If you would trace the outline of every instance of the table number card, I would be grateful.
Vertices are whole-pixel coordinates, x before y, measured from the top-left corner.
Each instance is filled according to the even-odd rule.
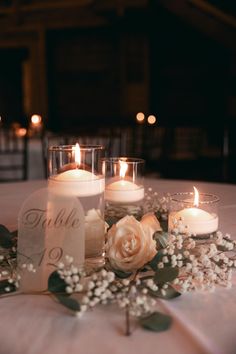
[[[31,273],[26,268],[22,270],[21,291],[43,291],[47,289],[47,283],[49,275],[56,269],[56,265],[61,261],[63,262],[66,255],[74,257],[74,263],[78,266],[83,266],[85,255],[85,249],[84,210],[78,198],[71,196],[66,196],[55,194],[46,188],[39,190],[32,194],[24,203],[20,211],[18,219],[18,239],[17,258],[19,266],[32,263],[37,272]]]

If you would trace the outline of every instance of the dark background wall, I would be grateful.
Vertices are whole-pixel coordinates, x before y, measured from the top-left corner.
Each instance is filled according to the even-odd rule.
[[[23,49],[18,48],[18,49],[13,48],[3,49],[0,48],[0,108],[0,114],[3,120],[5,120],[9,124],[15,121],[19,121],[25,124],[24,117],[23,101],[22,82],[23,73],[22,68],[22,63],[27,56],[27,51]]]
[[[0,5],[0,114],[7,125],[16,120],[25,126],[34,112],[42,115],[46,130],[61,134],[110,134],[118,131],[121,136],[128,135],[129,154],[144,157],[147,161],[147,171],[168,178],[193,178],[232,182],[236,181],[236,146],[234,136],[236,129],[236,24],[234,7],[230,2],[216,3],[200,0],[175,2],[167,0],[108,2],[104,0],[83,3],[77,0],[72,4],[62,0],[46,2],[36,0],[21,2],[19,8],[10,13],[12,2]],[[152,127],[146,122],[137,125],[136,115],[139,111],[146,115],[154,114],[158,121]]]

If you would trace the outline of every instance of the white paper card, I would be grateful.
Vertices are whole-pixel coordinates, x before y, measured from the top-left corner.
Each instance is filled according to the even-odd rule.
[[[32,273],[25,269],[23,270],[20,286],[21,291],[43,291],[47,289],[48,276],[55,270],[58,263],[64,261],[66,255],[74,257],[74,264],[81,267],[84,263],[85,255],[85,243],[84,210],[78,198],[74,197],[55,194],[46,187],[37,191],[29,196],[29,197],[24,203],[20,211],[18,219],[18,240],[17,255],[18,265],[27,264],[32,263],[37,272]]]

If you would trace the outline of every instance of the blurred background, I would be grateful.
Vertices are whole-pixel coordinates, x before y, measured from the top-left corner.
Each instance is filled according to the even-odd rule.
[[[236,183],[236,3],[231,0],[48,0],[0,0],[0,127],[0,148],[8,144],[10,138],[5,132],[10,129],[18,138],[24,137],[24,156],[22,161],[28,166],[22,175],[22,179],[41,178],[45,175],[45,152],[51,138],[68,139],[76,136],[85,142],[104,141],[110,155],[123,155],[145,158],[147,175],[165,178],[186,179]],[[35,164],[41,172],[29,171]]]

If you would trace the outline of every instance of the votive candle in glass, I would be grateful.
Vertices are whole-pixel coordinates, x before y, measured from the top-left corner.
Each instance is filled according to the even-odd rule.
[[[106,217],[111,216],[118,219],[128,214],[136,216],[140,215],[142,211],[142,203],[144,196],[144,184],[143,186],[144,178],[143,174],[144,172],[144,160],[142,159],[125,157],[115,157],[103,159],[102,165],[103,173],[106,178],[105,196],[106,208],[105,207]]]
[[[170,211],[168,219],[168,229],[170,230],[174,228],[177,221],[181,220],[182,223],[185,227],[187,232],[193,235],[198,236],[202,236],[212,234],[218,230],[219,217],[218,219],[218,206],[219,200],[218,196],[212,194],[206,193],[198,193],[198,191],[194,186],[194,193],[192,192],[175,193],[170,196]]]

